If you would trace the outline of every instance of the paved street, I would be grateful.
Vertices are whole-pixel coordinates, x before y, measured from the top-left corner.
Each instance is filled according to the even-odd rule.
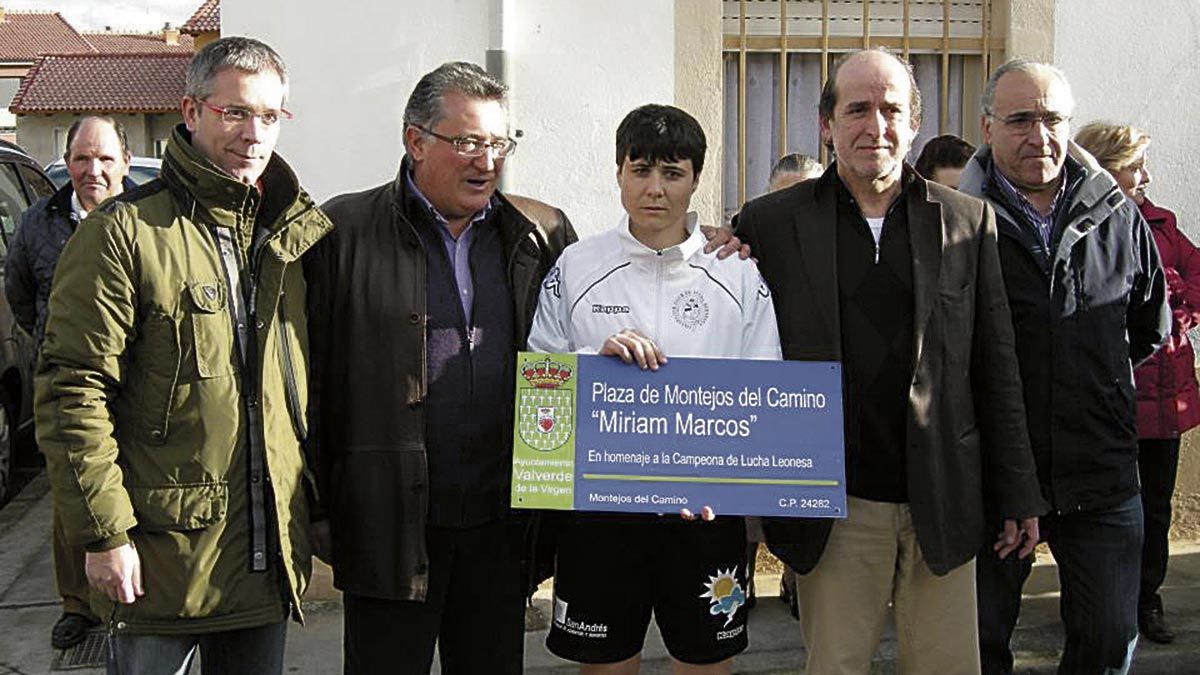
[[[60,613],[54,593],[49,540],[51,505],[44,476],[38,476],[0,514],[0,674],[42,675],[49,672],[55,655],[49,644],[49,629]],[[1200,673],[1200,544],[1176,543],[1164,592],[1168,617],[1178,634],[1175,645],[1163,646],[1141,641],[1133,671],[1138,675]],[[734,672],[782,675],[800,674],[799,625],[790,618],[783,604],[772,597],[778,586],[778,576],[761,575],[757,581],[762,596],[750,619],[751,648],[736,660]],[[329,587],[327,570],[320,572],[308,597],[308,625],[290,629],[286,672],[307,675],[339,674],[341,616],[337,593]],[[1062,635],[1058,625],[1056,572],[1052,562],[1037,565],[1030,581],[1015,641],[1018,652],[1018,674],[1053,674]],[[576,674],[577,668],[548,654],[544,649],[545,629],[528,631],[526,638],[526,673],[541,675]],[[642,672],[653,675],[669,673],[669,662],[656,632],[648,640]],[[873,672],[880,674],[895,673],[894,642],[889,635],[881,646]],[[548,591],[544,588],[535,601],[535,607],[544,617],[549,610]],[[78,669],[78,675],[101,674],[102,669]]]

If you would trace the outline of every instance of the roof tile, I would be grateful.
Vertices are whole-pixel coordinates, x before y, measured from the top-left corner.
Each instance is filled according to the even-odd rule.
[[[9,107],[12,113],[99,112],[154,113],[177,111],[185,88],[185,74],[192,55],[188,53],[94,54],[50,54],[39,57],[23,80]]]
[[[86,32],[82,36],[99,52],[104,53],[194,53],[193,39],[192,35],[180,35],[178,44],[174,45],[166,44],[162,32],[148,33]]]
[[[87,53],[96,51],[58,12],[25,12],[6,10],[0,23],[0,62],[32,62],[40,53]]]
[[[220,0],[205,0],[203,3],[181,28],[182,32],[194,35],[203,32],[220,32]]]

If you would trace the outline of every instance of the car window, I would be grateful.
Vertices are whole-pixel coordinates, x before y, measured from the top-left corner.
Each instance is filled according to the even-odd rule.
[[[7,254],[7,244],[13,234],[18,221],[28,204],[25,199],[16,171],[16,167],[12,163],[4,162],[0,164],[0,231],[3,235],[3,240],[6,245],[3,253]]]
[[[137,184],[143,184],[159,176],[159,167],[139,166],[130,166],[129,177]]]
[[[69,175],[65,166],[61,164],[56,164],[46,168],[46,172],[51,181],[56,188],[60,188],[69,181]]]
[[[25,181],[27,187],[31,193],[31,203],[45,197],[52,195],[56,190],[53,184],[42,174],[28,165],[21,164],[19,168],[22,177]]]

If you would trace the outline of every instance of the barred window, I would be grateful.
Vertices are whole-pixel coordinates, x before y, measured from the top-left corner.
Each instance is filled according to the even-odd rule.
[[[817,107],[821,89],[836,59],[844,52],[882,45],[911,61],[923,101],[923,117],[910,162],[931,137],[950,132],[978,145],[979,97],[991,66],[1002,56],[1004,39],[991,26],[992,0],[723,0],[725,153],[722,204],[728,217],[748,199],[765,193],[770,167],[783,154],[800,152],[829,161],[820,142]]]

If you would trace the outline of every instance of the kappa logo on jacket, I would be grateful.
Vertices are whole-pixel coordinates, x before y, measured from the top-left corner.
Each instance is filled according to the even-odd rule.
[[[591,304],[591,312],[594,314],[631,314],[631,307],[627,305],[609,304]]]

